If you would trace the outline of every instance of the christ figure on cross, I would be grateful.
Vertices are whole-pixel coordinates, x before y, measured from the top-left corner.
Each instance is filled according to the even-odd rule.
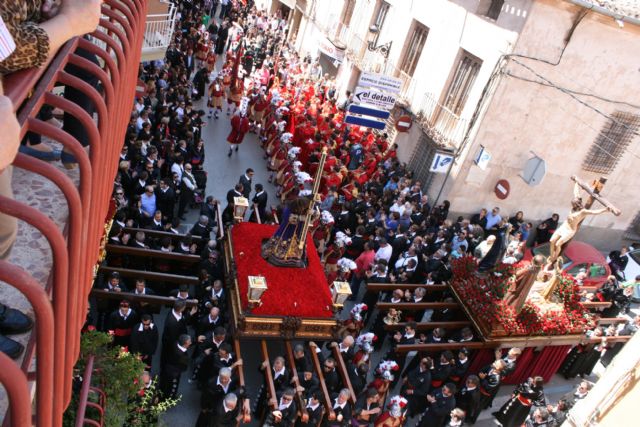
[[[573,238],[579,229],[580,225],[585,218],[590,215],[598,215],[607,212],[611,212],[617,215],[621,214],[618,210],[583,183],[577,177],[573,176],[570,178],[575,182],[574,189],[574,197],[571,202],[572,207],[571,211],[564,222],[555,230],[550,240],[550,255],[547,261],[547,265],[554,265],[556,261],[562,252],[563,246]],[[591,201],[596,200],[606,206],[600,209],[589,209],[591,203],[584,204],[581,195],[581,189],[587,192]]]

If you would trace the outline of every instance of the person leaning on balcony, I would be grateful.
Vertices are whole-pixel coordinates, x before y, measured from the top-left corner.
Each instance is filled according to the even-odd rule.
[[[65,0],[60,7],[53,7],[53,1],[23,0],[3,0],[0,4],[0,133],[3,137],[0,143],[0,195],[12,198],[11,181],[12,171],[10,166],[18,152],[20,127],[13,110],[12,100],[4,96],[2,84],[2,75],[25,68],[40,66],[67,40],[71,37],[93,31],[97,26],[100,15],[101,0]],[[23,313],[0,303],[0,350],[14,359],[24,351],[23,345],[3,335],[23,333],[31,329],[33,321]],[[0,259],[7,259],[17,233],[17,222],[14,217],[0,214]],[[48,13],[51,18],[40,24],[35,23]]]
[[[23,69],[41,66],[70,38],[92,32],[97,27],[100,16],[101,0],[63,0],[61,4],[52,0],[5,0],[0,3],[0,17],[3,22],[0,37],[0,74],[6,74]],[[0,171],[13,161],[19,145],[19,131],[13,138],[6,138],[13,133],[6,133],[2,147],[2,163]],[[5,97],[2,105],[11,109],[8,114],[2,114],[3,126],[17,126],[11,102]],[[11,234],[0,232],[0,258],[7,256],[12,240],[5,238]],[[3,173],[4,189],[6,190],[6,182],[10,182],[11,170]],[[13,125],[4,121],[15,121]]]
[[[11,165],[18,151],[20,127],[13,110],[12,101],[4,95],[1,76],[0,77],[0,134],[2,138],[0,142],[0,196],[13,198],[11,183],[12,169]],[[11,308],[5,305],[0,300],[0,351],[13,358],[17,358],[23,351],[24,347],[16,341],[5,336],[5,334],[18,334],[26,332],[31,329],[33,322],[30,318],[20,311]],[[8,258],[12,246],[15,241],[17,232],[17,221],[15,217],[0,213],[0,260]],[[12,53],[15,48],[15,44],[4,23],[0,16],[0,61]]]
[[[100,16],[100,6],[103,0],[63,0],[59,2],[55,0],[3,0],[0,4],[0,14],[15,41],[16,47],[12,54],[0,62],[0,73],[6,74],[22,69],[42,66],[69,39],[94,31],[97,27]]]

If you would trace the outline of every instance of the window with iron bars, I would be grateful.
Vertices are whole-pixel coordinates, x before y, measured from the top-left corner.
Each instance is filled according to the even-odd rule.
[[[463,50],[462,56],[458,63],[455,73],[444,98],[444,106],[458,116],[462,111],[482,64],[482,60]]]
[[[405,73],[409,76],[413,76],[419,60],[429,32],[428,28],[421,24],[414,22],[412,34],[407,40],[404,57],[401,64],[401,71]]]
[[[430,171],[430,167],[436,153],[436,145],[426,134],[422,133],[417,143],[409,163],[409,169],[413,172],[415,181],[421,181],[423,191],[428,190],[434,175]]]
[[[637,134],[640,127],[640,115],[633,114],[626,112],[618,111],[613,114],[611,119],[606,123],[589,150],[586,157],[583,162],[583,169],[587,171],[598,173],[607,174],[612,172],[624,153],[627,147]]]
[[[374,15],[375,17],[372,23],[372,26],[375,26],[378,30],[373,41],[374,45],[378,43],[377,42],[385,22],[388,13],[390,8],[390,4],[384,1],[380,1],[377,9]]]
[[[638,212],[635,216],[634,218],[629,225],[625,233],[624,238],[632,240],[636,240],[640,239],[640,212]]]

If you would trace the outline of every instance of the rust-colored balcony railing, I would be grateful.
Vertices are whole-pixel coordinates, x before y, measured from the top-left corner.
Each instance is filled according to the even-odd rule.
[[[0,379],[9,396],[9,409],[4,420],[4,426],[61,426],[64,411],[71,399],[72,369],[79,356],[80,331],[85,319],[95,266],[97,261],[120,151],[130,114],[137,81],[137,73],[145,25],[147,0],[104,0],[99,29],[90,35],[102,46],[82,38],[72,39],[61,48],[46,67],[15,73],[5,79],[6,94],[12,99],[21,127],[21,139],[28,132],[36,133],[59,143],[76,158],[79,166],[79,187],[75,186],[70,176],[53,165],[19,153],[13,164],[14,168],[44,177],[60,189],[65,198],[69,213],[66,223],[60,225],[36,209],[16,200],[0,197],[0,212],[13,216],[39,230],[50,245],[53,263],[48,280],[44,286],[36,280],[23,267],[0,260],[0,280],[15,288],[27,298],[35,314],[35,327],[20,366],[0,353]],[[45,103],[75,117],[81,124],[88,136],[89,155],[79,141],[63,130],[38,119],[38,111]],[[78,105],[51,92],[56,85],[74,88],[94,104],[97,114],[91,115]],[[102,91],[64,70],[68,64],[94,76],[100,81]],[[81,49],[97,57],[99,65],[78,55],[76,49]],[[35,385],[35,404],[31,400],[30,385]],[[35,355],[35,371],[29,371]]]

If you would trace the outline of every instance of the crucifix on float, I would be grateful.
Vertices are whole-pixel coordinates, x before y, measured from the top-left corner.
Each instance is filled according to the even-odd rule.
[[[574,175],[570,178],[574,181],[574,197],[571,202],[572,207],[571,211],[564,222],[555,230],[550,240],[550,255],[547,261],[547,266],[553,266],[558,258],[575,235],[579,229],[581,224],[586,217],[590,215],[598,215],[608,211],[617,216],[621,215],[621,211],[612,204],[605,198],[599,195],[606,182],[606,178],[601,177],[590,185],[582,181]],[[591,206],[597,201],[605,207],[597,210],[591,209]],[[588,195],[585,202],[582,198],[582,190]]]

